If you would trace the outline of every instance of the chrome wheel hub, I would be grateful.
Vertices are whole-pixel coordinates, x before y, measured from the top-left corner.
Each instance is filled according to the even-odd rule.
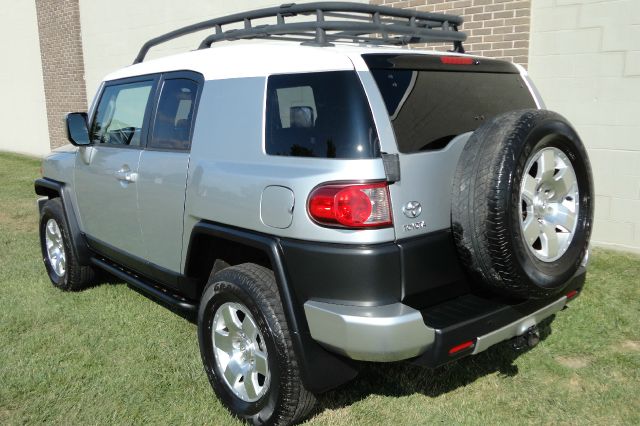
[[[228,302],[220,306],[214,315],[212,331],[212,339],[215,359],[218,369],[226,385],[237,397],[246,402],[254,402],[261,398],[268,390],[270,379],[267,350],[265,341],[248,309],[243,304]]]
[[[521,221],[521,229],[524,241],[530,252],[542,261],[551,262],[560,258],[567,250],[574,236],[578,218],[579,198],[578,186],[575,172],[568,157],[560,150],[550,146],[539,151],[528,160],[520,189]]]
[[[49,219],[46,224],[45,229],[45,242],[48,261],[54,273],[60,277],[64,276],[66,269],[66,257],[61,230],[55,219]]]

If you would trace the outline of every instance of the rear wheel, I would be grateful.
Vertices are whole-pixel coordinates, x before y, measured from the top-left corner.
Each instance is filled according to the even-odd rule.
[[[315,405],[315,396],[305,389],[301,381],[297,360],[292,347],[287,324],[273,274],[270,270],[254,264],[242,264],[224,269],[211,276],[202,297],[198,317],[198,333],[202,360],[210,382],[217,396],[234,415],[254,424],[291,424],[304,418]]]
[[[479,127],[469,139],[460,157],[452,189],[452,226],[458,252],[463,264],[476,283],[505,295],[521,298],[542,298],[560,292],[579,268],[587,252],[592,225],[593,209],[593,190],[590,166],[586,151],[576,132],[562,116],[546,110],[521,110],[500,115]]]

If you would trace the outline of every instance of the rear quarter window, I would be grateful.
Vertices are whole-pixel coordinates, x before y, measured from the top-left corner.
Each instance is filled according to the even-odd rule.
[[[268,78],[265,143],[266,152],[270,155],[345,159],[374,158],[379,156],[379,142],[367,100],[358,77],[354,71],[327,72],[280,75],[273,75]]]

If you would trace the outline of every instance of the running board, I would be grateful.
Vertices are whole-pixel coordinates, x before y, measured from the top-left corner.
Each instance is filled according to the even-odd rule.
[[[94,265],[106,271],[136,288],[152,298],[172,307],[185,312],[193,313],[197,311],[198,306],[184,299],[166,292],[155,286],[141,277],[128,272],[123,268],[115,266],[108,262],[98,258],[92,257],[90,262]]]

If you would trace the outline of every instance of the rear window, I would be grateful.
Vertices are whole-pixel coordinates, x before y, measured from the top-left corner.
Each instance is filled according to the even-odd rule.
[[[280,75],[269,76],[267,86],[266,137],[266,152],[271,155],[347,159],[374,158],[379,156],[379,145],[378,138],[366,97],[356,73],[352,71],[330,72]]]
[[[519,74],[509,73],[499,73],[447,71],[420,71],[397,69],[373,69],[372,72],[386,105],[394,129],[399,151],[403,153],[411,153],[442,148],[457,135],[474,130],[487,120],[498,114],[513,110],[536,107],[535,103]]]

